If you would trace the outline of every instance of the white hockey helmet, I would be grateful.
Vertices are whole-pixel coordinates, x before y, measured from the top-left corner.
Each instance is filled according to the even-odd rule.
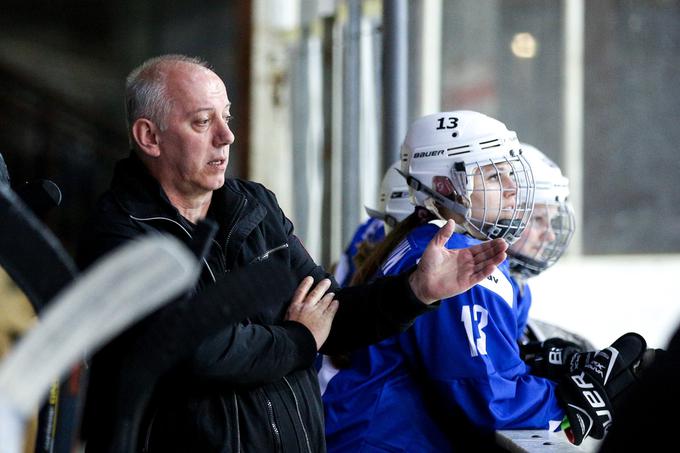
[[[526,278],[537,275],[557,262],[566,250],[573,236],[575,228],[575,219],[572,207],[568,199],[569,195],[569,182],[555,163],[539,150],[529,144],[521,143],[523,155],[530,164],[534,177],[536,189],[535,196],[534,210],[528,226],[518,241],[511,245],[508,250],[509,261],[511,272]]]
[[[452,215],[458,226],[470,235],[482,240],[504,237],[510,244],[519,237],[529,221],[533,206],[534,186],[531,169],[523,157],[517,136],[501,122],[478,112],[463,110],[437,113],[425,116],[413,122],[402,145],[402,171],[406,177],[413,203],[427,208],[440,217],[437,205],[446,208]]]
[[[386,172],[382,180],[379,201],[378,209],[365,208],[368,215],[371,217],[382,220],[385,224],[386,232],[404,219],[414,211],[414,206],[411,204],[409,196],[409,188],[404,177],[399,171],[401,165],[401,161],[397,159]]]

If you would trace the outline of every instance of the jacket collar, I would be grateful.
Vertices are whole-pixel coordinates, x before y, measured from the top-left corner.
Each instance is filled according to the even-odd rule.
[[[111,185],[111,191],[115,199],[122,209],[130,215],[139,218],[163,217],[172,219],[186,226],[192,226],[172,204],[159,183],[148,171],[135,152],[131,151],[129,156],[117,162],[114,170],[114,174]],[[224,228],[231,224],[239,210],[244,198],[249,198],[241,191],[233,180],[227,179],[223,187],[214,191],[208,216],[216,221]],[[259,205],[253,200],[249,200],[245,212],[240,212],[241,216]]]
[[[156,217],[167,217],[178,220],[182,217],[172,204],[160,185],[151,175],[135,153],[131,152],[129,156],[117,162],[114,170],[114,174],[111,185],[111,191],[115,199],[125,212],[133,216],[141,218]]]

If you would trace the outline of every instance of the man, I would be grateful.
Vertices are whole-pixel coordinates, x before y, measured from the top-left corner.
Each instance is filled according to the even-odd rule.
[[[110,249],[143,233],[161,231],[189,242],[196,222],[207,217],[218,223],[219,230],[206,259],[197,291],[210,284],[224,273],[263,260],[277,260],[291,270],[291,283],[288,287],[262,288],[268,309],[244,323],[227,326],[217,335],[206,339],[190,360],[157,389],[141,430],[144,451],[259,451],[325,452],[322,407],[313,363],[318,350],[328,353],[341,352],[371,343],[407,328],[416,316],[429,310],[432,302],[463,291],[487,276],[505,257],[506,243],[497,240],[461,251],[448,251],[443,246],[455,226],[451,221],[436,237],[418,266],[409,272],[365,286],[340,290],[325,271],[315,264],[293,233],[293,226],[276,203],[275,195],[259,184],[224,177],[234,136],[229,127],[231,105],[223,81],[201,61],[183,56],[171,55],[151,59],[132,71],[127,80],[126,99],[132,155],[118,163],[110,190],[103,196],[80,253],[85,266]],[[113,365],[99,357],[94,362],[88,405],[87,451],[106,451],[111,442],[106,399],[106,367]]]

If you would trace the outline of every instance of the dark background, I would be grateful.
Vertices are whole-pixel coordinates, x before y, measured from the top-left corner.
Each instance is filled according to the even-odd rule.
[[[63,195],[62,205],[50,213],[46,221],[68,249],[73,251],[86,214],[109,182],[115,160],[128,155],[129,149],[125,124],[123,100],[124,80],[129,71],[149,57],[169,53],[181,53],[206,59],[225,81],[233,105],[234,125],[237,141],[233,146],[229,169],[230,175],[245,176],[247,165],[246,153],[238,150],[248,150],[248,117],[251,28],[251,1],[245,1],[102,1],[73,0],[35,1],[4,1],[0,22],[0,151],[5,158],[14,188],[28,180],[46,178],[58,183]]]

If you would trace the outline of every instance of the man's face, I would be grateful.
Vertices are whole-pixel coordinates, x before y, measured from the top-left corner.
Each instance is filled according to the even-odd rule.
[[[493,223],[498,219],[511,219],[515,211],[516,195],[516,185],[511,165],[508,163],[500,163],[493,165],[484,165],[473,177],[473,190],[471,196],[471,217]]]
[[[167,94],[172,101],[172,108],[166,120],[166,129],[158,133],[160,154],[159,159],[160,178],[162,186],[184,196],[200,196],[219,188],[224,184],[229,155],[229,147],[234,141],[235,137],[228,125],[230,118],[230,104],[224,83],[216,74],[205,68],[187,63],[178,65],[170,69],[167,78]]]

